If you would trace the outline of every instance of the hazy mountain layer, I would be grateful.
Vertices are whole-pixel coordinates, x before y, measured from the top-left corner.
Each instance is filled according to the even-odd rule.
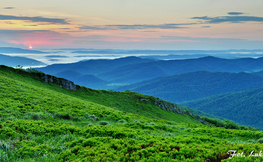
[[[253,89],[244,91],[222,94],[209,97],[182,103],[183,104],[192,108],[194,108],[207,113],[212,114],[232,120],[240,124],[244,124],[249,125],[263,129],[263,113],[262,115],[263,109],[263,104],[262,100],[263,96],[263,88],[258,88],[260,89]]]
[[[176,75],[149,80],[127,86],[121,87],[116,90],[126,90],[126,89],[137,92],[158,97],[174,102],[179,102],[191,100],[210,96],[222,93],[233,92],[255,88],[263,87],[263,77],[247,73],[242,72],[238,73],[216,72],[198,71],[200,72],[194,72]]]
[[[15,67],[19,65],[22,66],[42,66],[46,65],[42,62],[32,59],[24,57],[10,56],[0,54],[0,64],[4,65],[9,66]]]

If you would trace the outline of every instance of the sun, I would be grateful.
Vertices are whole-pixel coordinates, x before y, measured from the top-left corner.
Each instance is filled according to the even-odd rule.
[[[28,46],[29,49],[33,49],[33,47],[32,46]]]

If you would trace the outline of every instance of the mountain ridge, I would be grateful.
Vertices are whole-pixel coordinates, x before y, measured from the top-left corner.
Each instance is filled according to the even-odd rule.
[[[229,72],[233,73],[242,72],[254,72],[258,71],[263,70],[263,59],[261,58],[254,59],[254,58],[227,59],[226,59],[209,56],[195,59],[175,60],[147,60],[136,57],[130,57],[118,59],[110,60],[92,60],[69,64],[56,64],[42,68],[37,69],[49,74],[56,75],[56,74],[64,71],[69,70],[75,71],[82,74],[90,74],[95,76],[105,81],[109,82],[109,84],[114,84],[118,85],[134,83],[156,78],[198,71],[223,72]],[[102,88],[110,89],[114,88],[102,86],[101,90]]]
[[[249,73],[242,72],[238,73],[218,72],[198,71],[176,75],[169,76],[165,77],[161,77],[121,87],[116,89],[122,91],[127,89],[133,91],[162,98],[172,102],[179,102],[201,98],[206,97],[217,94],[231,92],[235,92],[254,88],[258,88],[263,87],[263,77],[259,76]]]
[[[22,66],[42,66],[46,65],[46,64],[40,61],[24,57],[15,56],[11,56],[2,54],[0,54],[0,65],[3,64],[7,66],[10,66],[15,67],[19,65]]]
[[[244,124],[249,125],[260,128],[262,131],[263,127],[263,122],[261,113],[263,104],[262,104],[261,100],[263,96],[263,88],[254,88],[256,89],[252,89],[236,92],[227,93],[223,94],[220,94],[199,99],[185,102],[182,102],[182,104],[201,111],[218,116],[232,120],[240,124]]]

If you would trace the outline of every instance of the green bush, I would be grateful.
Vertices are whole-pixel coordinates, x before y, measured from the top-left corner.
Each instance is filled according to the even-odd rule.
[[[263,137],[259,139],[256,141],[261,144],[263,143]]]
[[[106,121],[101,121],[100,120],[99,125],[108,125],[110,124]]]
[[[68,114],[60,113],[55,113],[54,116],[54,118],[65,119],[66,120],[70,120],[71,118],[72,117]]]
[[[41,112],[28,112],[30,113],[26,113],[24,116],[24,119],[28,119],[39,120],[45,119],[48,117],[46,115]]]
[[[123,124],[127,123],[127,121],[123,119],[119,120],[118,119],[117,123]]]

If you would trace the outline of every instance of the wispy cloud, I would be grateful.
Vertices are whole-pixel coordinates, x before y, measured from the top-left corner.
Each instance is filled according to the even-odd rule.
[[[205,16],[201,17],[193,17],[190,19],[195,19],[204,20],[203,24],[204,23],[208,23],[210,24],[221,23],[228,22],[233,23],[250,22],[263,22],[263,17],[251,16],[224,16],[212,17]]]
[[[35,27],[39,25],[22,25],[24,26],[31,27]]]
[[[119,29],[171,29],[184,28],[186,27],[179,27],[177,23],[176,25],[174,24],[167,24],[153,25],[149,25],[145,24],[141,25],[140,24],[138,25],[106,25],[109,27],[113,27]]]
[[[115,25],[93,26],[87,26],[77,27],[80,29],[97,30],[119,30],[136,29],[174,29],[181,28],[185,28],[187,27],[182,27],[179,25],[191,25],[189,24],[161,24],[157,25],[141,24],[136,24],[132,25]]]
[[[11,21],[6,21],[3,23],[8,24],[16,24]]]
[[[155,32],[160,32],[158,31],[140,31],[143,32],[150,32],[148,33]]]
[[[104,26],[100,26],[96,25],[98,26],[86,26],[78,27],[79,29],[92,30],[115,30],[115,29],[108,27]]]
[[[55,32],[47,30],[0,30],[0,34],[10,35],[14,34],[13,35],[19,34],[23,34],[38,33],[52,33],[54,34],[58,32]]]
[[[68,56],[58,55],[48,55],[44,57],[51,58],[68,58]]]
[[[37,17],[31,17],[21,16],[5,15],[0,15],[0,20],[22,20],[34,22],[45,22],[57,24],[68,24],[68,21],[67,23],[66,19],[53,18],[49,18],[39,17],[41,16]]]
[[[180,40],[195,41],[201,42],[208,41],[208,42],[215,41],[245,41],[245,39],[241,39],[229,38],[217,38],[201,37],[187,37],[171,36],[161,36],[161,38],[169,40]]]
[[[2,9],[14,9],[14,7],[5,7]]]
[[[228,15],[241,15],[245,13],[242,12],[228,12]]]

